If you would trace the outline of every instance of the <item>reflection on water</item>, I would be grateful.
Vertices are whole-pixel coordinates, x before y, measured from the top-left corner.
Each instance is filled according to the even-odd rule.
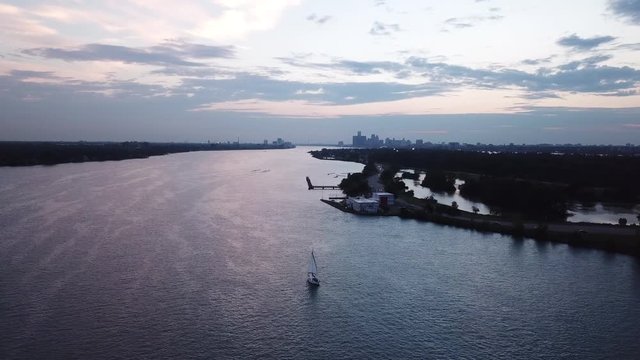
[[[566,220],[570,222],[588,222],[599,223],[618,224],[619,218],[625,218],[628,225],[633,224],[638,224],[638,219],[637,217],[640,213],[640,204],[633,207],[624,207],[616,205],[611,205],[598,203],[593,206],[587,206],[580,204],[575,204],[571,207],[569,213],[572,215]]]
[[[640,268],[631,257],[549,244],[393,217],[365,217],[344,213],[319,201],[324,192],[307,190],[306,175],[316,184],[337,184],[336,175],[362,170],[362,164],[312,159],[303,147],[295,150],[196,152],[117,162],[70,164],[48,167],[0,168],[0,359],[81,359],[372,358],[510,359],[551,358],[636,358],[640,351]],[[320,288],[308,287],[306,269],[311,248],[319,261]],[[467,203],[455,196],[441,202]]]

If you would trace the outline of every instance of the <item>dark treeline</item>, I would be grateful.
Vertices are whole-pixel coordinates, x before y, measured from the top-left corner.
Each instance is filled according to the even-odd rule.
[[[377,174],[378,171],[374,163],[368,163],[363,169],[361,173],[348,174],[348,176],[340,182],[339,186],[344,193],[349,196],[357,196],[369,194],[372,190],[368,182],[367,177]]]
[[[313,155],[324,158],[331,157],[352,161],[386,163],[399,167],[485,175],[493,177],[514,178],[561,184],[566,185],[570,198],[588,197],[593,196],[593,192],[584,192],[586,188],[598,188],[602,190],[601,197],[618,201],[637,202],[640,191],[640,156],[584,155],[580,154],[566,155],[553,155],[549,153],[494,153],[424,149],[408,150],[380,149],[324,149]],[[584,199],[587,200],[602,200],[602,198]]]
[[[481,178],[470,179],[460,186],[461,195],[472,200],[480,201],[494,209],[499,209],[505,212],[521,214],[524,218],[547,221],[565,221],[567,216],[567,196],[562,187],[542,183],[502,178],[481,177]]]
[[[271,149],[286,147],[282,145],[244,144],[206,143],[191,144],[187,143],[159,143],[139,142],[103,143],[81,142],[0,142],[0,166],[49,165],[63,163],[95,161],[121,160],[184,152],[198,151],[246,149]]]
[[[367,194],[371,192],[371,189],[369,185],[367,180],[367,176],[362,173],[352,173],[340,182],[339,187],[346,195],[351,196],[358,196]]]
[[[398,167],[391,165],[384,170],[380,173],[379,180],[384,186],[385,191],[395,194],[398,196],[406,195],[413,196],[413,191],[407,191],[408,189],[404,182],[400,178],[395,175],[400,171]]]
[[[431,191],[440,192],[452,193],[456,191],[455,184],[455,177],[445,173],[441,170],[436,169],[428,171],[424,179],[421,184],[424,187],[428,187]]]
[[[452,173],[466,181],[460,188],[461,194],[466,197],[483,202],[500,212],[517,212],[528,218],[544,220],[561,220],[566,217],[567,203],[573,201],[588,203],[597,201],[631,203],[637,203],[640,199],[640,156],[567,154],[558,156],[550,153],[494,153],[432,149],[324,149],[313,154],[317,157],[354,161],[383,163],[394,168],[410,168],[427,170],[424,186],[434,187],[434,191],[451,191]]]

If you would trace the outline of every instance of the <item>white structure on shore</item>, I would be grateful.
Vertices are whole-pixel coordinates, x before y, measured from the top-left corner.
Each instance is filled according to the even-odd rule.
[[[395,198],[393,194],[384,192],[374,192],[371,198],[357,197],[351,197],[347,198],[346,203],[347,208],[349,208],[358,213],[369,214],[376,214],[380,208],[386,209],[389,206],[393,206],[395,202]]]
[[[374,214],[378,212],[378,208],[379,206],[377,201],[373,199],[369,198],[358,197],[352,198],[354,197],[349,197],[346,201],[347,207],[359,213],[370,214]]]

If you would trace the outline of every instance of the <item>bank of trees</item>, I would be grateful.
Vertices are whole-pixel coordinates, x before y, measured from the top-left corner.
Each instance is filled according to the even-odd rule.
[[[562,187],[546,184],[536,183],[528,181],[482,176],[478,178],[466,180],[465,184],[460,185],[460,194],[469,199],[482,202],[494,209],[500,209],[501,212],[516,213],[522,214],[525,218],[548,221],[565,221],[567,216],[567,199]]]
[[[386,165],[390,170],[384,186],[393,192],[405,191],[400,183],[393,180],[398,169],[409,168],[426,170],[427,174],[423,184],[434,191],[455,192],[454,182],[456,177],[464,179],[466,183],[460,187],[461,195],[486,204],[498,211],[519,213],[528,218],[544,220],[560,220],[566,218],[568,203],[575,202],[591,203],[599,201],[637,204],[640,200],[640,162],[640,156],[613,154],[579,154],[557,155],[549,153],[520,153],[514,152],[492,153],[468,151],[454,151],[439,149],[346,149],[324,150],[321,155],[343,160],[361,159]]]
[[[290,144],[278,145],[252,144],[198,143],[160,143],[138,142],[106,142],[102,143],[94,142],[0,142],[0,166],[52,165],[56,164],[92,161],[106,161],[142,158],[173,153],[196,151],[253,149],[273,149],[290,147]]]
[[[371,193],[371,189],[368,183],[367,176],[362,173],[352,173],[340,182],[339,187],[346,195],[351,196],[358,196],[367,194]]]
[[[399,168],[392,166],[382,171],[379,178],[381,183],[382,183],[386,192],[392,193],[398,196],[405,194],[413,196],[413,191],[408,191],[408,188],[405,184],[401,179],[401,178],[396,176],[399,171]]]
[[[428,171],[424,179],[421,184],[424,187],[428,187],[431,191],[440,192],[452,193],[456,191],[455,184],[455,178],[456,177],[439,170],[431,170],[433,171]]]

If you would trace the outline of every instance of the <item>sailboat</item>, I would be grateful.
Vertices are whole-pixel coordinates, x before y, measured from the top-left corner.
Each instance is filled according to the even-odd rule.
[[[308,266],[308,276],[307,280],[309,284],[317,286],[321,285],[319,283],[319,281],[317,277],[316,278],[317,268],[316,262],[313,251],[312,249],[311,256]]]

